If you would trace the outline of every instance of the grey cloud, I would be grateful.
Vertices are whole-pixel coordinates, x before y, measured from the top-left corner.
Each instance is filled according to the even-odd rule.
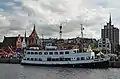
[[[63,25],[63,36],[66,37],[72,37],[76,36],[80,34],[80,24],[84,24],[82,25],[87,29],[85,30],[89,30],[89,32],[84,33],[87,34],[92,37],[96,35],[97,36],[95,37],[100,36],[100,30],[103,26],[105,22],[104,23],[104,19],[109,19],[107,18],[106,13],[107,15],[110,11],[114,11],[113,13],[116,20],[117,18],[118,20],[116,22],[118,27],[120,25],[119,22],[119,15],[118,16],[119,11],[115,11],[120,8],[119,6],[115,6],[115,4],[112,5],[113,4],[109,1],[101,0],[85,0],[79,1],[81,0],[75,0],[73,4],[74,5],[67,4],[71,1],[69,0],[38,0],[34,1],[34,5],[32,2],[33,0],[30,0],[29,1],[29,3],[25,2],[29,0],[25,0],[1,0],[0,3],[0,8],[1,8],[3,12],[0,12],[0,15],[2,15],[6,17],[6,19],[0,19],[0,34],[0,38],[2,38],[1,36],[8,35],[13,35],[13,36],[19,33],[24,34],[23,32],[26,30],[30,33],[28,33],[29,35],[32,30],[34,22],[36,25],[37,31],[39,35],[44,34],[48,37],[57,36],[59,35],[59,26],[56,26],[56,24],[52,23],[51,25],[49,17],[55,20],[60,20],[60,22],[64,21],[67,19],[71,19],[67,23]],[[5,5],[9,2],[14,3],[13,5]],[[108,8],[112,6],[114,6],[115,9],[110,9]],[[82,4],[79,4],[75,2],[82,2]],[[76,6],[75,9],[74,11],[74,6]],[[32,8],[30,7],[28,6],[32,6]],[[99,7],[102,6],[102,8]],[[87,11],[84,10],[87,9]],[[92,10],[95,9],[94,11]],[[113,2],[115,3],[115,1]],[[37,8],[36,6],[37,4]],[[77,8],[78,6],[78,10]]]

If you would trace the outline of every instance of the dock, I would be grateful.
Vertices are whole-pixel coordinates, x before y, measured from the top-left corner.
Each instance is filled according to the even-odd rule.
[[[109,67],[112,68],[120,68],[120,61],[110,61],[109,63]]]
[[[20,64],[21,60],[20,58],[0,58],[0,63],[4,63],[15,64]]]

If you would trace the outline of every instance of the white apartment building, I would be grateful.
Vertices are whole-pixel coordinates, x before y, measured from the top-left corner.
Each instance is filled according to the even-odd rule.
[[[104,52],[105,53],[111,53],[111,44],[109,39],[107,38],[104,39],[102,38],[98,40],[98,48],[99,50]]]

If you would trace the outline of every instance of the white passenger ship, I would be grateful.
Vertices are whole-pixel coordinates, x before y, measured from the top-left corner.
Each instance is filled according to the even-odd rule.
[[[95,54],[90,48],[89,46],[89,49],[85,52],[79,52],[78,49],[62,50],[58,50],[56,46],[46,46],[44,50],[41,50],[37,47],[30,47],[30,48],[25,50],[24,53],[25,56],[24,57],[21,62],[22,65],[33,65],[48,66],[53,66],[58,67],[56,66],[69,67],[76,67],[91,68],[108,68],[109,64],[109,57],[107,57],[102,54],[102,57],[100,53],[97,57]]]

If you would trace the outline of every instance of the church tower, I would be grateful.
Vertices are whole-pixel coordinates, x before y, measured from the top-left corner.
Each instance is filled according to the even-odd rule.
[[[22,48],[26,48],[27,47],[26,42],[26,32],[25,30],[25,34],[23,38],[22,44]]]
[[[35,27],[35,23],[34,26],[33,30],[28,39],[29,42],[29,46],[38,45],[37,42],[38,44],[39,38],[36,31]]]

